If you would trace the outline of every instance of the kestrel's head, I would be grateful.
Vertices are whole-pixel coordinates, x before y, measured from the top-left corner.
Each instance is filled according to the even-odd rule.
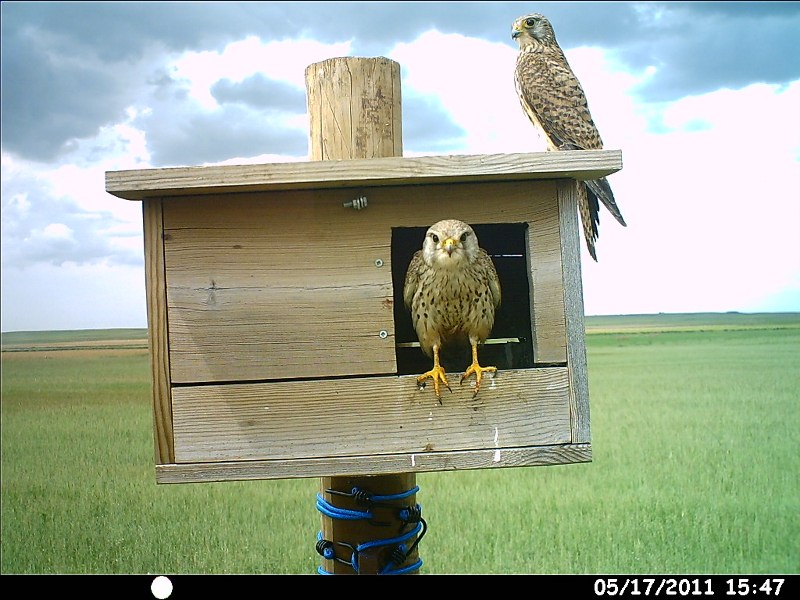
[[[556,44],[555,33],[548,19],[542,15],[537,13],[533,13],[518,18],[513,22],[511,38],[517,41],[521,49],[525,48],[532,45],[543,44],[545,45]]]
[[[427,265],[436,268],[452,269],[462,267],[476,259],[480,250],[478,241],[474,231],[468,224],[458,220],[447,219],[437,222],[428,229],[423,244],[423,258]]]

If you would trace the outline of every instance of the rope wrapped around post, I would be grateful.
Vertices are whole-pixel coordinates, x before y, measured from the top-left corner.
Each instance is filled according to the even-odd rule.
[[[360,572],[360,556],[367,551],[383,548],[380,558],[384,564],[379,564],[377,574],[386,575],[405,574],[418,571],[424,562],[419,558],[409,565],[402,566],[427,532],[427,524],[422,517],[420,505],[399,507],[390,503],[416,494],[420,487],[416,486],[408,491],[386,495],[376,495],[362,488],[353,487],[349,493],[331,489],[324,490],[329,494],[352,497],[359,505],[365,505],[367,510],[354,510],[337,507],[325,500],[322,494],[318,494],[316,505],[319,512],[332,519],[353,520],[366,520],[374,525],[386,527],[391,523],[376,520],[373,509],[378,507],[396,510],[396,516],[403,524],[397,536],[366,541],[354,546],[344,542],[336,542],[324,539],[321,530],[317,536],[316,550],[323,558],[350,566],[356,574]],[[350,550],[350,558],[342,558],[335,553],[338,546]],[[333,574],[320,566],[318,570],[318,574]],[[410,524],[416,524],[407,531],[402,531]],[[406,543],[416,536],[410,546]]]

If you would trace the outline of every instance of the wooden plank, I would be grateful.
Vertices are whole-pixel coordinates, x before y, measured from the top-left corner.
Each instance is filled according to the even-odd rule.
[[[396,373],[393,301],[395,286],[403,283],[392,279],[391,233],[393,227],[426,227],[439,219],[455,217],[474,223],[530,223],[537,241],[530,279],[535,280],[533,336],[541,353],[537,361],[566,363],[557,196],[554,181],[479,184],[418,186],[411,192],[406,187],[387,187],[363,190],[370,202],[361,212],[343,207],[343,199],[352,198],[355,190],[273,192],[267,202],[262,194],[180,198],[164,203],[167,293],[169,304],[171,375],[174,383],[210,382]]]
[[[373,158],[402,155],[402,120],[400,96],[400,64],[385,58],[338,57],[312,64],[306,70],[306,82],[310,120],[310,146],[312,158],[329,159]],[[324,491],[329,487],[344,489],[366,485],[365,479],[372,479],[382,494],[392,495],[404,492],[414,487],[415,473],[403,473],[368,478],[360,476],[345,481],[340,478],[320,480],[321,492],[332,505],[341,508],[352,507],[351,502],[339,496],[332,497]],[[325,539],[357,547],[361,543],[383,535],[380,526],[368,521],[335,519],[322,515],[322,533]],[[366,552],[359,564],[359,573],[377,574],[380,569],[376,552]],[[352,573],[355,569],[346,562],[333,560],[329,557],[322,560],[327,573]],[[404,525],[395,510],[387,524],[400,531]],[[405,559],[413,563],[417,558],[417,552],[415,548]],[[414,502],[413,496],[407,501]]]
[[[251,289],[231,288],[223,281],[218,289],[209,291],[170,287],[171,322],[171,369],[173,383],[211,382],[339,376],[396,372],[391,298],[391,284],[359,287],[345,294],[344,288],[326,289],[301,288],[287,289],[265,286]]]
[[[592,462],[592,448],[590,444],[567,445],[514,448],[443,452],[429,452],[375,456],[328,457],[312,459],[173,464],[156,465],[156,475],[158,483],[167,484],[244,480],[300,478],[310,477],[345,476],[369,471],[376,474],[384,474],[400,472],[424,472],[556,465]]]
[[[587,443],[591,442],[587,359],[586,361],[584,310],[580,256],[581,230],[578,221],[577,194],[576,185],[583,185],[570,180],[561,180],[558,189],[558,199],[560,209],[561,247],[564,270],[564,300],[568,345],[568,362],[570,381],[570,408],[573,434],[572,443]]]
[[[423,184],[527,180],[566,177],[578,179],[593,179],[611,174],[623,168],[620,150],[581,150],[573,151],[507,154],[372,158],[340,160],[325,160],[249,165],[235,165],[115,171],[106,172],[106,191],[115,196],[131,200],[153,197],[301,189]]]
[[[571,442],[568,377],[566,366],[548,368],[505,371],[484,382],[478,397],[473,400],[471,385],[458,385],[459,374],[451,374],[453,394],[444,391],[442,404],[438,403],[431,389],[418,390],[414,376],[283,382],[176,387],[172,388],[176,463],[377,455],[562,444]]]
[[[154,424],[155,456],[157,463],[174,462],[169,364],[166,289],[165,285],[164,270],[162,203],[157,199],[150,199],[143,203],[144,256],[145,260],[145,277],[148,323],[148,339],[151,364],[151,377]]]
[[[531,223],[527,233],[528,250],[527,255],[529,269],[532,275],[530,282],[531,310],[531,322],[533,327],[534,359],[536,363],[565,363],[567,359],[567,341],[565,327],[564,304],[564,282],[561,250],[560,209],[558,201],[555,196],[552,202],[538,202],[532,203]]]
[[[400,64],[385,57],[361,59],[351,57],[330,59],[309,65],[305,74],[310,122],[310,160],[370,159],[402,156],[402,123],[400,79]]]
[[[254,205],[252,199],[232,198],[222,219],[211,210],[194,216],[191,202],[178,199],[164,210],[170,228],[165,242],[171,341],[172,382],[205,382],[390,373],[396,372],[391,275],[391,229],[378,223],[364,228],[364,219],[336,203],[317,204],[312,196],[267,211],[265,205]]]

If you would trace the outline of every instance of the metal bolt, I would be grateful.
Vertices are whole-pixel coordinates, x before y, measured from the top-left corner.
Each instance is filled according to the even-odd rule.
[[[388,332],[385,330],[381,330],[379,333],[379,337],[382,339],[384,339],[388,337]]]
[[[344,202],[343,205],[346,208],[352,208],[356,210],[360,210],[367,207],[367,197],[363,196],[348,202]]]
[[[378,268],[382,267],[384,263],[382,259],[376,259],[374,263],[377,268],[378,266]]]

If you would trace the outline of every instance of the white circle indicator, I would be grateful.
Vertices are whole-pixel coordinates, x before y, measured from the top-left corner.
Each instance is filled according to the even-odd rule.
[[[153,581],[151,585],[151,590],[154,597],[160,600],[164,600],[170,596],[173,590],[173,585],[169,578],[162,576],[158,576]]]

